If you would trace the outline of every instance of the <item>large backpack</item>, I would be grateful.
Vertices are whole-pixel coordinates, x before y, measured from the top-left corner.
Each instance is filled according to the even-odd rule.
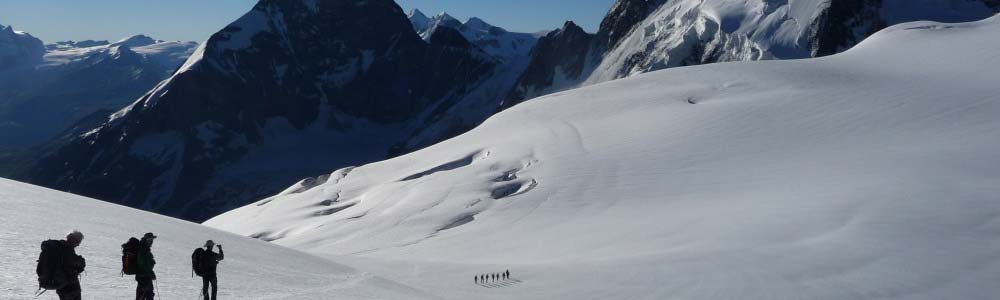
[[[139,247],[140,249],[140,242],[137,238],[132,237],[127,242],[122,245],[122,275],[135,275],[137,270]]]
[[[66,247],[61,241],[55,240],[48,240],[41,243],[41,253],[37,262],[36,271],[38,278],[40,289],[51,290],[57,290],[66,286],[70,280],[68,275],[64,267],[64,263]]]
[[[206,250],[202,248],[198,248],[194,250],[191,256],[192,262],[192,270],[194,274],[202,278],[205,274],[205,263],[204,258]]]

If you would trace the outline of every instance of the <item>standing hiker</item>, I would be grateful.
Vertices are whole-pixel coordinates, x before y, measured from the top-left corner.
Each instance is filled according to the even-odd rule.
[[[505,276],[508,280],[510,277],[510,273],[508,268],[506,271],[505,269]]]
[[[217,268],[218,262],[224,260],[224,253],[221,245],[216,245],[212,240],[208,240],[204,245],[204,249],[198,248],[192,255],[192,266],[194,273],[201,277],[203,282],[202,293],[205,300],[213,300],[217,299],[218,282],[217,277]],[[212,251],[213,247],[218,247],[219,254]],[[209,294],[209,285],[211,285],[211,294]]]
[[[83,234],[78,231],[73,231],[67,235],[65,240],[48,240],[41,244],[42,253],[40,255],[36,269],[39,282],[39,289],[54,289],[61,300],[81,300],[81,290],[79,276],[85,269],[85,259],[75,253],[75,248],[82,244]],[[45,292],[43,291],[35,297]]]
[[[151,247],[156,236],[152,233],[148,232],[141,239],[136,261],[135,280],[137,281],[136,296],[136,300],[154,300],[154,287],[153,282],[156,278],[154,267],[156,263],[153,255],[151,252]]]

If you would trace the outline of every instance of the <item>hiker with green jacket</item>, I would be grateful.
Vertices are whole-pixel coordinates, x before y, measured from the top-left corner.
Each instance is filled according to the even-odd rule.
[[[151,252],[151,247],[156,236],[150,232],[144,235],[141,241],[136,261],[136,274],[135,279],[138,283],[136,291],[136,300],[154,300],[154,288],[153,281],[157,279],[153,269],[156,263],[153,255]]]

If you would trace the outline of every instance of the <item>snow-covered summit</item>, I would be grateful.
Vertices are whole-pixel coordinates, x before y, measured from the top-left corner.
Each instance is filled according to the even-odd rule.
[[[500,28],[490,24],[483,20],[477,17],[471,17],[463,24],[471,30],[478,31],[488,31],[495,28]]]
[[[142,34],[128,37],[111,44],[112,47],[117,46],[124,46],[132,48],[139,47],[147,46],[155,44],[165,42],[163,41],[154,39],[148,36]]]
[[[519,33],[509,32],[503,28],[492,25],[477,17],[472,17],[464,23],[444,12],[429,18],[418,10],[414,9],[408,15],[409,20],[417,33],[426,41],[430,41],[431,37],[438,28],[445,27],[457,30],[469,41],[486,52],[507,64],[517,64],[519,60],[526,60],[538,39],[536,35],[525,33]]]
[[[317,254],[344,256],[405,284],[416,283],[454,299],[782,299],[989,299],[1000,293],[996,280],[1000,270],[1000,201],[1000,166],[995,155],[1000,147],[1000,91],[995,76],[1000,64],[1000,16],[977,22],[956,24],[928,22],[905,23],[883,30],[845,53],[821,58],[784,61],[722,63],[658,71],[541,97],[497,114],[472,131],[423,150],[391,160],[333,171],[327,175],[306,179],[282,193],[209,220],[207,225]],[[485,293],[470,284],[434,279],[434,274],[473,273],[488,266],[513,266],[523,283]]]

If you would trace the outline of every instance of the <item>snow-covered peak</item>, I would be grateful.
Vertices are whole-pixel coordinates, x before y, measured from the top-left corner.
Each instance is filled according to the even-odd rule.
[[[494,26],[477,17],[472,17],[467,20],[464,24],[466,26],[476,30],[489,30],[489,29],[494,27]]]
[[[406,16],[412,20],[415,19],[420,19],[429,20],[428,16],[418,9],[414,8]]]
[[[145,35],[140,34],[128,37],[111,44],[112,47],[117,46],[124,46],[132,48],[146,46],[158,43],[163,41],[157,40]]]
[[[533,34],[521,33],[513,33],[499,27],[490,24],[478,17],[473,17],[463,23],[445,12],[440,13],[431,18],[427,18],[417,9],[408,14],[410,21],[418,35],[424,40],[429,42],[433,34],[441,27],[446,27],[458,31],[464,38],[494,57],[506,62],[512,62],[520,57],[526,57],[539,38]]]
[[[458,21],[457,19],[451,16],[451,15],[444,11],[442,11],[433,17],[434,20],[443,21]]]

